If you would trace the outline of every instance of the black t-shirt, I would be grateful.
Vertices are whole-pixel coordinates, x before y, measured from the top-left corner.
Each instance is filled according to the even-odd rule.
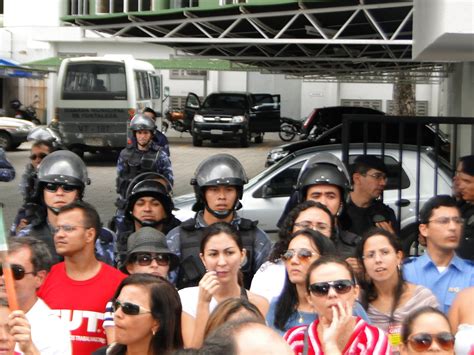
[[[392,227],[397,231],[397,223],[394,211],[388,206],[379,201],[375,200],[371,206],[365,208],[357,207],[350,199],[346,206],[346,210],[345,211],[348,218],[347,226],[347,230],[358,235],[362,236],[366,231],[372,227],[374,227],[376,222],[387,221],[392,223]]]

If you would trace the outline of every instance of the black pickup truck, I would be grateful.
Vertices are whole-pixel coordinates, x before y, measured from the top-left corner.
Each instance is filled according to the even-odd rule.
[[[232,139],[238,139],[242,147],[248,147],[252,137],[256,143],[262,143],[264,132],[278,132],[280,128],[280,95],[274,95],[262,93],[255,94],[244,92],[216,92],[207,96],[202,104],[197,95],[189,92],[186,102],[184,113],[186,118],[192,118],[191,127],[191,131],[194,146],[201,146],[204,139],[209,139],[213,142]]]

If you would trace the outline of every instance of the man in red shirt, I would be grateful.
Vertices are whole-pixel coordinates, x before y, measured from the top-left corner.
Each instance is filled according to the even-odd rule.
[[[39,296],[64,320],[69,321],[74,355],[90,354],[99,347],[106,345],[106,336],[102,326],[105,307],[107,302],[111,300],[115,291],[122,279],[127,277],[116,269],[96,259],[94,250],[96,238],[101,227],[99,215],[93,206],[83,201],[76,201],[61,208],[57,217],[57,222],[54,237],[54,242],[57,253],[64,257],[64,262],[54,265],[39,292]]]

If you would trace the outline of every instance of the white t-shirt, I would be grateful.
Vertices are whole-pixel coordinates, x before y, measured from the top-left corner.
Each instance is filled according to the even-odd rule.
[[[182,311],[188,314],[194,318],[196,318],[198,299],[199,291],[199,287],[190,287],[182,289],[178,291],[181,300],[182,306]],[[212,298],[209,306],[209,312],[212,312],[217,305],[218,304],[214,297]]]
[[[281,293],[283,289],[285,281],[286,269],[284,264],[282,261],[278,261],[278,263],[268,261],[263,264],[255,274],[252,281],[250,289],[251,292],[264,297],[268,300],[269,304],[273,298],[278,297]]]
[[[31,309],[25,314],[30,324],[31,328],[31,335],[33,343],[42,355],[67,355],[72,354],[71,339],[71,335],[68,329],[68,325],[64,322],[56,315],[53,312],[42,299],[38,298],[38,299]],[[17,344],[15,348],[16,352],[23,354]]]

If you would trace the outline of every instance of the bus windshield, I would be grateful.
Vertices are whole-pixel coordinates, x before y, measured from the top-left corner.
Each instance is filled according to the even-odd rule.
[[[62,98],[64,100],[127,100],[127,93],[125,67],[124,63],[113,63],[92,62],[88,63],[69,63],[65,77]]]

